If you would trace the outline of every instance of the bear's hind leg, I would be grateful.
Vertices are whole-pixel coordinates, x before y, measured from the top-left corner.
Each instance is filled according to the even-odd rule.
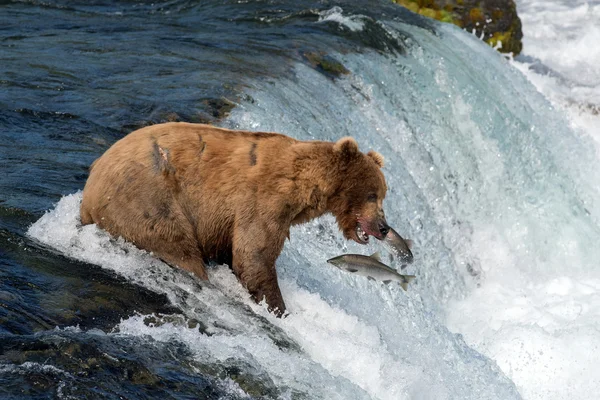
[[[208,280],[208,278],[203,260],[199,251],[192,255],[178,256],[169,253],[158,251],[154,251],[153,254],[160,259],[166,263],[172,266],[176,266],[184,270],[188,271],[192,273],[198,277],[203,280]]]
[[[91,215],[90,214],[87,210],[87,209],[82,206],[80,209],[80,220],[82,225],[84,225],[93,224],[94,222]]]

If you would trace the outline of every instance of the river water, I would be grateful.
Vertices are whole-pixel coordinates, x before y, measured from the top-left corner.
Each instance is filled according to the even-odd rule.
[[[599,387],[593,350],[600,346],[597,305],[600,301],[599,247],[598,156],[592,97],[559,96],[554,71],[564,73],[538,42],[525,40],[524,55],[510,61],[465,31],[419,17],[388,2],[204,1],[175,0],[163,2],[6,1],[0,4],[0,281],[0,398],[111,398],[454,399],[583,398]],[[363,150],[374,149],[386,156],[385,173],[389,188],[385,209],[391,226],[414,241],[415,262],[406,271],[417,276],[408,291],[352,276],[330,267],[324,260],[344,252],[372,253],[380,248],[377,242],[362,246],[344,241],[331,216],[294,228],[277,265],[280,283],[290,315],[280,321],[252,302],[226,265],[209,267],[210,283],[204,283],[91,226],[79,226],[78,209],[88,166],[114,142],[137,127],[171,120],[207,122],[226,127],[283,132],[299,139],[333,140],[350,134]],[[546,28],[534,1],[519,3],[525,21]]]

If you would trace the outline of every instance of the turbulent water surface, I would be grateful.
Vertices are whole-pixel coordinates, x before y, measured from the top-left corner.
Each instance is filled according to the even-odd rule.
[[[593,243],[580,242],[581,235],[594,241],[597,236],[596,229],[587,232],[589,225],[566,213],[552,224],[550,216],[561,216],[560,209],[567,204],[553,197],[545,199],[539,194],[536,201],[548,204],[546,213],[532,216],[550,233],[541,237],[562,250],[566,258],[556,258],[552,252],[533,261],[515,259],[513,249],[495,241],[492,246],[483,242],[488,253],[483,264],[487,270],[484,284],[463,301],[451,303],[448,309],[448,322],[451,329],[463,333],[468,343],[494,360],[515,383],[523,397],[529,399],[593,399],[600,388],[600,361],[596,355],[600,347],[600,272]],[[549,112],[564,113],[577,136],[568,140],[588,143],[594,159],[598,158],[600,137],[600,48],[597,44],[600,37],[600,1],[568,0],[517,0],[518,12],[523,22],[524,40],[523,53],[512,62],[552,103]],[[598,187],[595,163],[574,160],[570,166],[564,166],[575,179],[586,179],[589,187]],[[598,197],[578,183],[580,199],[590,196],[585,202],[587,208]],[[531,224],[523,224],[509,235],[519,237],[518,231],[531,231]],[[597,224],[597,213],[585,208],[592,220]],[[529,251],[535,249],[527,241],[519,245]],[[551,142],[548,150],[555,146],[560,151],[563,147]],[[555,184],[547,175],[539,178]],[[579,235],[571,235],[574,229]]]
[[[599,387],[592,350],[600,346],[597,306],[600,302],[598,185],[591,171],[598,170],[597,142],[567,119],[527,80],[546,73],[552,64],[532,53],[512,62],[460,29],[425,19],[387,2],[336,1],[172,1],[144,2],[5,1],[0,4],[0,374],[0,398],[111,398],[456,399],[582,398]],[[407,290],[345,274],[324,261],[347,251],[369,254],[380,248],[377,242],[364,247],[344,241],[330,215],[294,229],[278,262],[278,273],[289,316],[278,320],[250,300],[227,266],[212,265],[209,270],[210,283],[203,283],[93,226],[80,226],[78,210],[89,164],[117,140],[136,127],[172,120],[213,123],[224,127],[283,132],[299,139],[335,140],[347,134],[356,138],[362,150],[375,149],[386,157],[385,173],[389,188],[385,209],[391,226],[414,241],[415,262],[405,271],[418,277]]]

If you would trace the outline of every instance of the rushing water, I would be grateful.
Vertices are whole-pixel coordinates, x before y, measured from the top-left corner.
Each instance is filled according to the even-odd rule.
[[[513,64],[474,37],[454,27],[427,20],[386,2],[212,1],[196,2],[178,0],[163,2],[3,2],[0,6],[0,276],[0,397],[21,398],[170,398],[483,399],[543,398],[543,369],[522,374],[528,365],[557,365],[569,356],[557,351],[545,360],[523,351],[524,339],[539,331],[565,341],[584,338],[594,347],[599,341],[590,300],[600,297],[600,277],[594,272],[600,252],[598,185],[591,172],[599,165],[593,141],[562,117]],[[418,276],[407,291],[345,274],[325,263],[328,258],[348,251],[369,253],[378,249],[377,242],[365,247],[344,241],[330,216],[294,229],[277,264],[281,287],[290,315],[280,321],[252,302],[226,266],[211,266],[208,285],[95,228],[78,224],[78,207],[89,164],[115,141],[136,127],[169,120],[211,122],[225,127],[279,131],[300,139],[355,137],[363,150],[374,148],[386,157],[385,173],[389,188],[385,206],[390,224],[404,236],[413,239],[416,259],[407,271]],[[565,290],[585,294],[585,302],[557,299]],[[585,367],[581,373],[589,391],[600,386]],[[579,314],[576,334],[560,335]],[[524,303],[547,318],[523,315]],[[575,397],[587,393],[571,387]],[[546,294],[557,306],[548,308]]]
[[[600,346],[600,271],[592,242],[578,248],[580,239],[565,240],[573,229],[593,240],[598,236],[593,232],[584,233],[587,225],[572,217],[553,225],[546,225],[551,233],[549,243],[564,248],[565,259],[548,258],[525,264],[514,261],[512,249],[500,243],[488,248],[489,254],[484,264],[488,270],[484,284],[462,301],[452,303],[448,308],[448,322],[451,329],[463,333],[468,343],[494,360],[515,383],[523,397],[529,399],[593,399],[600,388],[600,362],[596,354]],[[600,138],[600,49],[597,44],[600,37],[600,0],[517,0],[518,11],[523,23],[524,39],[523,53],[512,62],[552,103],[551,112],[564,114],[573,130],[586,141],[598,159]],[[585,178],[592,187],[598,184],[597,168],[575,160],[568,169],[580,170],[570,172],[577,179]],[[551,215],[559,215],[557,207],[564,205],[552,198]],[[531,229],[527,224],[521,229]],[[550,219],[542,214],[545,221]]]

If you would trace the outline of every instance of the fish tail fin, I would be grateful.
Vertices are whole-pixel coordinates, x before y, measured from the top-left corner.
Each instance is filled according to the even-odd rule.
[[[413,275],[406,275],[404,276],[404,280],[401,284],[401,286],[406,292],[408,289],[408,284],[417,277]]]

